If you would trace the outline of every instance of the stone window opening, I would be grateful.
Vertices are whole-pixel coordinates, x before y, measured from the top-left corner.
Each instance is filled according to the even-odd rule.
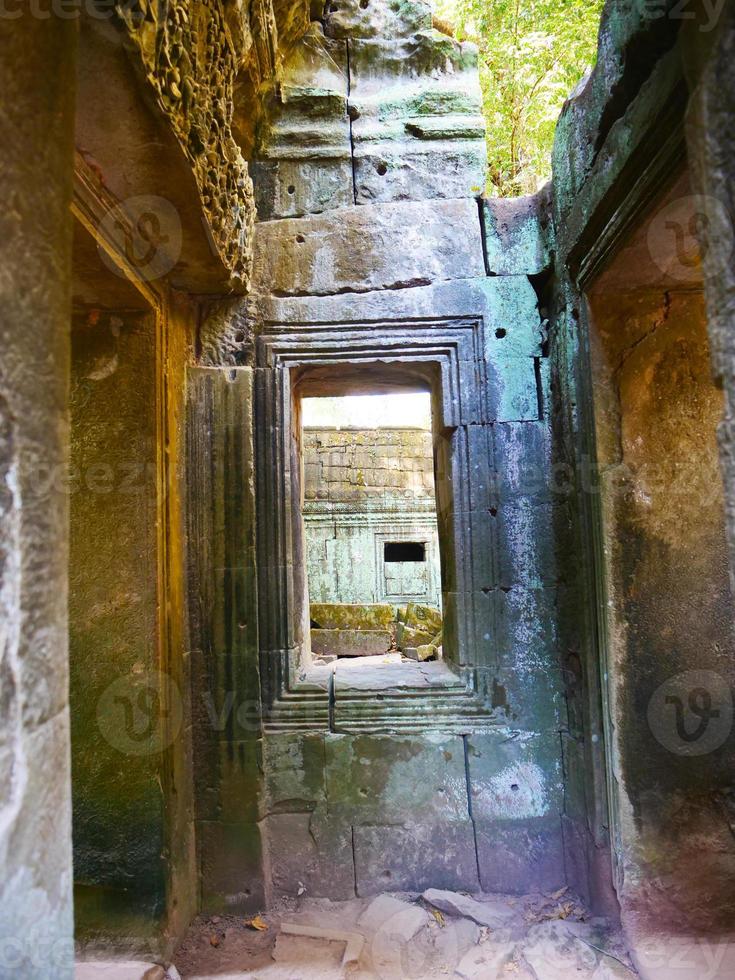
[[[386,542],[384,545],[384,561],[391,563],[421,563],[426,562],[426,558],[427,542],[422,542],[407,541],[403,542]]]
[[[484,305],[473,312],[473,293],[447,316],[415,319],[398,311],[378,322],[351,317],[298,325],[276,322],[267,324],[256,339],[253,418],[260,683],[265,731],[326,729],[331,731],[466,730],[492,719],[494,708],[486,695],[494,637],[494,597],[480,589],[492,572],[495,549],[492,520],[477,504],[490,497],[490,403],[483,343],[485,327]],[[305,482],[303,407],[307,398],[375,394],[383,392],[424,392],[430,395],[439,568],[434,587],[441,587],[442,660],[387,662],[370,669],[353,658],[318,664],[311,648],[312,607],[306,566],[308,558],[304,518]],[[382,562],[385,542],[418,539],[415,529],[398,533],[393,520],[375,535],[374,544]],[[414,597],[401,594],[402,586],[387,598],[391,605],[406,606]]]
[[[431,396],[430,391],[370,390],[356,394],[320,395],[318,391],[300,399],[301,499],[309,627],[305,657],[318,670],[340,663],[339,669],[376,671],[427,663],[440,665],[443,658],[441,579]]]

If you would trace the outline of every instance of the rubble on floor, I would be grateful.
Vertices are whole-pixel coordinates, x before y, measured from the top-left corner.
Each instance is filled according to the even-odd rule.
[[[401,651],[408,659],[423,661],[442,657],[442,613],[436,608],[411,602],[396,610],[393,606],[384,604],[312,603],[310,607],[311,647],[314,656],[323,662],[339,658],[361,658],[381,655],[393,650]]]
[[[566,890],[547,895],[516,897],[484,894],[472,896],[432,889],[422,895],[390,894],[338,903],[305,897],[262,916],[268,930],[255,931],[246,919],[229,916],[199,917],[173,958],[183,980],[341,980],[447,980],[609,980],[633,980],[636,976],[621,937],[605,920],[592,918]]]

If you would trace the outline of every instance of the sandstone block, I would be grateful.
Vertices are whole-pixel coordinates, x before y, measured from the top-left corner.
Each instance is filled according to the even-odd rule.
[[[387,894],[376,896],[359,918],[358,923],[362,929],[375,933],[388,926],[393,934],[398,934],[406,942],[410,941],[428,922],[428,916],[426,910],[419,906],[407,903]]]
[[[250,166],[258,215],[261,221],[301,215],[347,206],[354,203],[350,126],[347,108],[348,76],[345,43],[324,38],[321,25],[313,23],[305,36],[292,50],[285,65],[279,91],[266,102],[258,133],[254,159]]]
[[[354,630],[369,629],[384,629],[390,627],[395,618],[393,607],[387,604],[367,604],[363,605],[343,603],[312,603],[310,607],[310,617],[316,628],[325,630],[338,629],[350,629]]]
[[[509,199],[495,198],[483,199],[487,265],[489,273],[496,275],[539,275],[549,267],[552,258],[553,234],[549,185],[534,195]]]
[[[411,627],[403,623],[399,623],[397,630],[397,644],[399,649],[412,648],[417,648],[424,645],[430,644],[433,638],[432,633],[427,631]]]
[[[464,763],[464,746],[461,737],[442,735],[423,736],[411,735],[332,735],[327,737],[327,794],[330,810],[344,812],[352,823],[413,824],[418,813],[426,823],[465,822],[469,813]]]
[[[311,629],[311,636],[312,651],[317,655],[335,655],[339,657],[353,657],[376,656],[388,652],[392,645],[392,637],[390,632],[386,630],[366,629]]]
[[[331,817],[321,807],[310,813],[295,813],[273,814],[262,820],[261,827],[267,847],[266,879],[270,882],[273,898],[298,895],[302,887],[309,896],[345,900],[355,896],[351,834],[350,826]]]
[[[422,644],[416,648],[416,659],[422,662],[427,661],[437,656],[437,647],[432,643],[428,644]]]
[[[502,976],[505,968],[513,959],[517,944],[512,942],[488,942],[469,950],[462,958],[455,970],[455,975],[464,980],[487,980]]]
[[[354,846],[357,887],[359,895],[379,894],[387,888],[398,891],[422,891],[433,883],[444,887],[473,891],[478,889],[477,868],[472,823],[468,820],[463,822],[443,822],[405,826],[355,826],[354,831]]]
[[[398,3],[392,3],[387,0],[374,0],[369,5],[359,0],[342,0],[339,4],[329,5],[326,12],[326,25],[325,32],[329,37],[342,38],[390,37],[409,36],[419,30],[432,28],[432,15],[430,6],[420,0]]]
[[[564,793],[561,751],[558,737],[552,734],[535,736],[526,733],[521,737],[509,740],[504,732],[468,735],[468,766],[473,799],[472,810],[476,819],[518,820],[521,824],[524,820],[548,817],[558,822],[558,817],[564,807]]]
[[[598,964],[598,953],[578,938],[570,924],[563,921],[551,921],[534,926],[529,932],[523,951],[524,958],[531,968],[538,980],[568,980],[569,976],[590,977]]]
[[[559,815],[554,817],[509,821],[476,819],[477,851],[483,891],[511,894],[525,894],[531,892],[550,892],[566,885]]]
[[[324,736],[320,734],[288,733],[267,734],[262,740],[262,758],[264,774],[266,812],[272,812],[287,805],[291,809],[311,809],[326,800],[326,790],[324,770]]]
[[[453,916],[468,918],[481,926],[485,926],[495,929],[506,928],[514,924],[518,917],[516,912],[504,902],[498,901],[477,901],[468,896],[449,891],[432,888],[425,891],[422,897],[430,905]]]
[[[424,631],[433,633],[435,635],[441,631],[442,625],[442,616],[441,611],[433,607],[411,602],[407,604],[406,609],[405,616],[403,621],[408,625]]]
[[[472,278],[485,273],[477,207],[472,200],[447,200],[381,204],[372,208],[347,208],[311,217],[264,222],[256,225],[253,290],[262,294],[272,293],[284,296],[337,294],[346,291],[358,293],[427,284],[439,280]]]

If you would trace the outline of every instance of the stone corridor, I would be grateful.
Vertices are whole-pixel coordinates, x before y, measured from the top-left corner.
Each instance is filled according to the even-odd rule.
[[[4,189],[0,228],[3,357],[0,370],[0,980],[174,980],[178,978],[556,980],[727,980],[735,975],[734,449],[735,1],[606,0],[595,67],[569,95],[556,126],[551,181],[529,198],[503,199],[486,195],[486,138],[476,47],[451,36],[424,0],[168,0],[83,0],[72,12],[0,11]],[[430,424],[344,429],[304,424],[309,400],[413,394],[430,405]]]

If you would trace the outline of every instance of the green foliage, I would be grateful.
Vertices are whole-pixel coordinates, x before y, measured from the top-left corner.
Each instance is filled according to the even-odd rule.
[[[564,101],[595,59],[599,21],[604,0],[434,0],[436,15],[452,24],[458,39],[475,41],[480,51],[480,75],[488,133],[488,193],[512,197],[533,192],[550,176],[550,157],[556,121]]]

